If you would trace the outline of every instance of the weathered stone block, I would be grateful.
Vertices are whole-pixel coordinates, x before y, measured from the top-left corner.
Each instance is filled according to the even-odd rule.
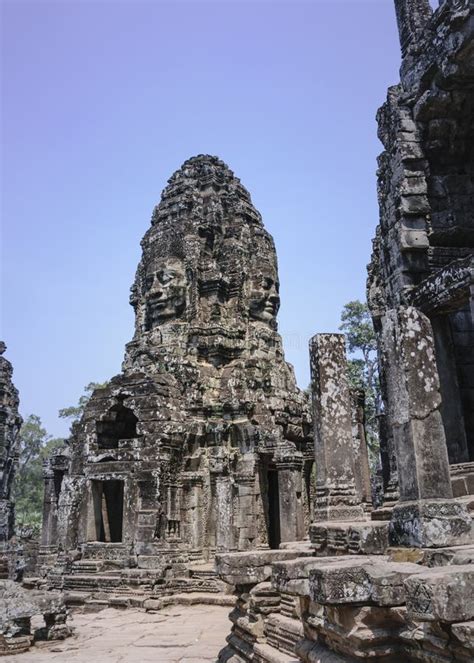
[[[439,620],[445,622],[460,622],[474,619],[474,566],[470,565],[435,568],[411,577],[405,580],[407,613],[409,617],[421,621],[428,621]]]
[[[422,500],[415,502],[399,503],[394,507],[390,527],[390,543],[395,546],[424,547],[442,547],[467,544],[473,541],[472,526],[472,520],[464,504],[451,500]]]
[[[316,568],[311,569],[309,575],[310,599],[323,605],[330,604],[362,603],[371,599],[371,583],[364,566],[364,562],[356,563],[352,560],[343,560],[327,564],[323,562]]]
[[[296,551],[286,550],[269,550],[252,552],[217,554],[215,564],[216,571],[221,579],[232,585],[248,585],[255,584],[267,581],[271,578],[272,572],[272,563],[280,561],[292,559],[306,555],[300,550]],[[312,556],[312,551],[308,552],[306,556]]]

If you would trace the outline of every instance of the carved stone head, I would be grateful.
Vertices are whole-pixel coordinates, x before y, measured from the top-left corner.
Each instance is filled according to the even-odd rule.
[[[253,276],[249,301],[249,314],[251,319],[261,321],[269,324],[275,323],[280,304],[279,291],[279,284],[276,272],[266,269]]]
[[[186,306],[186,273],[183,261],[175,257],[160,257],[147,264],[142,287],[146,307],[145,316],[145,329],[149,330],[158,325],[171,320],[180,318],[184,313]]]

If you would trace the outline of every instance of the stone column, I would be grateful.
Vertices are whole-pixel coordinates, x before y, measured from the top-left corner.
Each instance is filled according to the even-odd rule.
[[[203,492],[204,478],[201,473],[194,473],[188,472],[183,478],[183,490],[184,488],[181,522],[186,523],[185,534],[185,539],[192,549],[200,549],[204,546],[203,525]]]
[[[257,525],[256,500],[256,474],[242,474],[234,476],[237,489],[237,493],[238,506],[235,525],[238,531],[238,539],[237,548],[239,551],[247,550],[255,546],[258,534]]]
[[[216,551],[228,551],[234,549],[232,502],[232,486],[230,476],[226,474],[218,474],[216,477],[216,510],[215,514],[216,522]]]
[[[352,431],[354,458],[354,467],[357,468],[354,474],[356,490],[360,497],[366,511],[370,511],[372,504],[372,493],[365,425],[365,393],[363,389],[351,389],[352,419]]]
[[[425,315],[413,307],[400,307],[385,314],[382,321],[382,353],[387,389],[387,413],[396,451],[399,480],[400,503],[394,507],[391,523],[391,537],[393,545],[428,546],[444,546],[468,542],[471,524],[466,507],[453,500],[445,435],[440,410],[441,400],[431,324]]]
[[[54,481],[54,472],[46,466],[43,471],[44,486],[43,509],[41,546],[49,546],[57,544],[57,502]]]
[[[280,531],[281,543],[301,540],[305,537],[304,519],[302,503],[302,473],[303,459],[302,454],[294,451],[291,455],[275,458],[278,475],[279,502],[280,522]]]
[[[382,466],[383,490],[383,507],[379,508],[372,514],[372,518],[381,519],[390,519],[391,515],[391,510],[399,498],[398,481],[398,471],[392,430],[389,424],[386,411],[387,407],[387,382],[385,374],[385,366],[382,360],[383,355],[381,347],[382,329],[381,315],[374,320],[374,326],[377,336],[379,377],[381,394],[384,405],[384,411],[378,415],[378,426],[379,432],[380,454]]]
[[[391,509],[399,499],[398,478],[398,472],[396,460],[396,454],[394,446],[393,434],[387,420],[387,415],[383,413],[378,416],[381,457],[383,472],[383,487],[384,491],[383,500],[383,509]]]
[[[338,520],[364,520],[364,512],[355,486],[350,395],[347,376],[347,364],[345,350],[345,338],[343,334],[317,334],[310,340],[310,352],[311,374],[314,422],[316,473],[316,494],[315,521]]]

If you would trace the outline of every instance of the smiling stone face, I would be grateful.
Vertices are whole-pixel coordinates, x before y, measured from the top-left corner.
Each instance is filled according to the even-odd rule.
[[[269,270],[258,275],[252,282],[252,288],[250,293],[249,310],[250,318],[264,322],[268,324],[274,323],[280,306],[279,287],[279,283],[275,272]]]
[[[158,325],[171,320],[180,318],[186,309],[186,276],[183,262],[177,258],[160,258],[149,265],[145,277],[143,285],[143,294],[146,302],[145,329],[149,330]]]

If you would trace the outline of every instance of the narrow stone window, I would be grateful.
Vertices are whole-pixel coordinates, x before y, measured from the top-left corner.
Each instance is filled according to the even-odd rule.
[[[135,438],[137,436],[136,427],[138,419],[131,410],[120,403],[112,407],[108,412],[105,418],[96,422],[97,437],[97,441],[99,449],[111,449],[118,448],[119,440]]]

